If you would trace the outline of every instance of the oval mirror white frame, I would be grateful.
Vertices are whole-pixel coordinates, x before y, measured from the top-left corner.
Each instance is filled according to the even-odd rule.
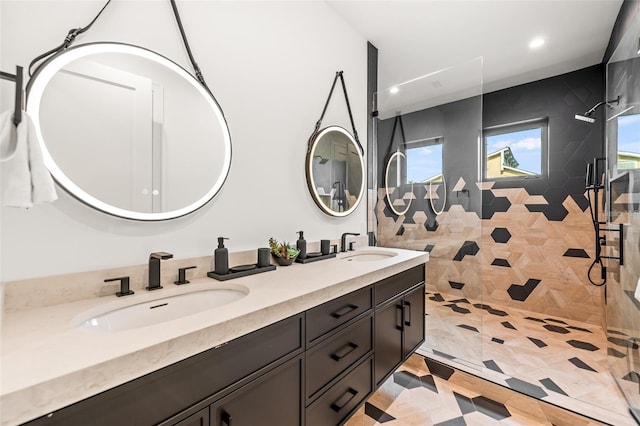
[[[319,131],[311,141],[306,160],[306,172],[307,184],[312,198],[318,207],[325,213],[331,216],[338,217],[343,217],[352,213],[360,203],[364,195],[365,181],[365,162],[358,145],[353,137],[348,131],[341,127],[337,126],[329,126]],[[319,144],[333,135],[332,134],[348,142],[346,146],[349,148],[349,153],[357,155],[358,160],[357,164],[360,170],[355,172],[360,181],[358,192],[355,202],[349,203],[348,208],[343,211],[332,208],[332,197],[329,191],[325,191],[319,192],[318,180],[314,176],[314,169],[315,159],[318,158],[326,163],[330,158],[321,156],[323,147]],[[333,180],[330,175],[329,181]]]
[[[389,190],[389,182],[390,180],[389,173],[394,160],[399,163],[402,159],[407,160],[406,156],[402,151],[397,151],[392,154],[387,163],[385,174],[385,189],[386,195],[390,209],[397,215],[400,216],[404,215],[409,209],[413,200],[410,198],[405,210],[401,211],[396,209],[394,200],[392,200],[390,191]],[[397,181],[398,185],[394,186],[395,190],[402,184]],[[413,182],[411,185],[411,191],[413,194]],[[396,170],[400,169],[396,165]]]
[[[231,163],[231,139],[229,129],[222,110],[213,96],[198,80],[182,67],[167,58],[147,49],[137,46],[120,43],[90,43],[71,48],[51,58],[39,68],[29,82],[28,93],[27,111],[33,122],[37,139],[42,151],[44,162],[54,179],[69,193],[86,204],[101,211],[118,217],[143,221],[158,221],[171,219],[183,216],[193,212],[208,203],[219,191],[227,178]],[[219,174],[208,191],[201,197],[185,206],[168,211],[158,212],[141,212],[125,209],[111,205],[88,193],[70,179],[56,163],[50,153],[43,136],[40,124],[40,102],[47,86],[56,73],[65,66],[76,60],[86,56],[101,53],[121,53],[135,56],[152,61],[172,71],[182,78],[202,96],[219,124],[223,137],[223,145],[222,166]],[[69,123],[73,123],[73,117],[69,117]]]

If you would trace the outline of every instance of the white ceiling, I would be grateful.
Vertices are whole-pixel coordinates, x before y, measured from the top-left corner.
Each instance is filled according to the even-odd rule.
[[[462,64],[467,67],[471,64],[470,72],[456,74],[472,74],[476,87],[482,79],[482,92],[486,93],[572,71],[602,62],[622,0],[430,0],[404,1],[398,0],[372,1],[327,0],[329,5],[379,50],[378,88],[382,90],[433,72]],[[532,50],[527,46],[535,36],[542,36],[546,42],[540,49]],[[446,90],[450,93],[456,91],[455,76],[444,76]],[[481,56],[481,61],[469,62]]]

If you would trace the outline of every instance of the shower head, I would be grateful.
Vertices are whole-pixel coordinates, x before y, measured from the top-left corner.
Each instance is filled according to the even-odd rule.
[[[592,116],[595,111],[599,107],[603,105],[607,105],[608,107],[613,108],[613,104],[619,105],[620,100],[620,96],[616,97],[618,98],[612,100],[606,101],[602,101],[593,106],[593,107],[583,114],[576,114],[574,118],[577,120],[583,121],[591,124],[597,121]]]
[[[595,119],[586,114],[585,115],[575,114],[575,119],[589,123],[594,123],[595,121]]]

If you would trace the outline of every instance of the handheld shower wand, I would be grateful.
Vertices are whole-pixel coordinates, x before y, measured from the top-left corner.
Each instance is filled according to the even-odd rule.
[[[595,286],[602,286],[606,284],[607,278],[606,274],[607,268],[603,263],[603,259],[609,259],[618,260],[621,267],[624,263],[624,253],[623,248],[624,230],[624,226],[621,222],[617,228],[609,226],[606,221],[600,221],[599,216],[598,196],[600,190],[605,190],[605,176],[606,158],[594,158],[593,163],[587,164],[586,173],[586,188],[590,212],[594,228],[595,238],[595,258],[588,270],[587,275],[588,280]],[[602,246],[606,245],[607,240],[606,235],[602,232],[619,232],[619,237],[618,256],[614,256],[602,255]],[[601,273],[601,282],[596,282],[591,276],[593,270],[597,263],[600,265]],[[603,210],[606,197],[606,193],[602,198]],[[590,193],[592,190],[594,194],[593,205]]]
[[[599,168],[599,164],[604,162],[606,158],[594,158],[593,163],[588,163],[586,169],[586,178],[585,186],[589,203],[589,209],[595,233],[595,258],[588,270],[587,277],[591,284],[598,286],[602,286],[606,284],[606,268],[603,263],[601,253],[602,245],[606,243],[606,239],[600,235],[600,225],[605,224],[600,221],[598,215],[598,195],[600,190],[604,189],[603,180],[603,176],[598,184]],[[601,272],[601,282],[596,282],[591,276],[593,269],[599,263]],[[593,191],[594,197],[593,203],[591,197],[591,191]],[[592,110],[596,108],[595,106]]]

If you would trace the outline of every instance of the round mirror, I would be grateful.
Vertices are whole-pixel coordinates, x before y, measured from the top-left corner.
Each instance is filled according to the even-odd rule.
[[[407,191],[407,158],[405,154],[398,150],[391,155],[386,166],[385,179],[385,189],[389,207],[398,216],[404,215],[409,209],[413,198],[413,183],[411,183],[411,189]]]
[[[356,142],[350,133],[341,127],[331,126],[321,130],[311,141],[306,160],[306,169],[307,183],[313,199],[323,212],[333,216],[345,216],[354,211],[364,194],[365,170],[363,157]]]
[[[208,90],[183,68],[161,55],[140,47],[117,43],[92,43],[71,48],[53,57],[40,67],[29,83],[27,111],[33,120],[36,136],[41,146],[45,163],[56,181],[66,190],[85,203],[104,212],[120,217],[139,220],[166,220],[191,213],[211,200],[221,188],[227,176],[231,161],[231,142],[229,130],[221,108]]]

